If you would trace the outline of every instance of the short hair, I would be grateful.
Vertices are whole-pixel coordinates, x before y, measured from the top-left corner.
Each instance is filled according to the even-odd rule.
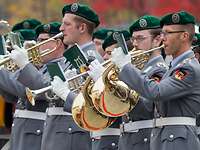
[[[82,23],[85,23],[87,27],[88,33],[90,35],[92,35],[96,27],[95,23],[94,23],[83,18],[79,16],[75,16],[74,18],[75,22],[79,25]]]
[[[194,24],[187,24],[185,25],[180,25],[179,28],[180,29],[185,31],[189,33],[189,41],[192,42],[193,40],[193,38],[195,34],[195,29]]]
[[[159,35],[160,35],[160,34],[162,30],[161,28],[158,28],[154,29],[150,29],[149,33],[150,31],[150,33],[153,37],[154,38]]]

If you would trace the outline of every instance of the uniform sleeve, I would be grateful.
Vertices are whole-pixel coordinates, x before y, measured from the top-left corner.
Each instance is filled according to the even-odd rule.
[[[119,76],[120,80],[124,81],[129,87],[135,90],[139,93],[144,97],[150,100],[157,101],[166,101],[175,99],[182,96],[186,95],[191,92],[192,88],[192,85],[195,79],[194,72],[193,68],[188,66],[182,67],[180,67],[173,71],[172,75],[160,81],[160,83],[156,82],[154,79],[150,79],[145,75],[141,75],[141,72],[131,64],[127,64],[121,71]]]
[[[18,77],[18,81],[19,81],[24,85],[27,87],[31,88],[32,89],[39,89],[47,86],[48,84],[46,80],[44,80],[43,74],[37,70],[37,68],[30,63],[24,67],[20,72]]]
[[[130,117],[136,119],[136,120],[139,119],[148,119],[153,117],[152,114],[154,109],[152,108],[154,108],[153,101],[151,101],[140,96],[140,98],[138,102],[134,108],[133,109],[132,111],[131,109]]]
[[[75,92],[70,92],[69,95],[68,95],[64,105],[64,111],[71,112],[72,106],[74,100],[77,95],[78,94],[73,93]]]
[[[25,89],[24,85],[23,85],[14,78],[14,75],[13,75],[9,72],[7,70],[1,69],[0,72],[0,88],[2,95],[6,96],[7,95],[11,95],[9,96],[14,95],[11,97],[15,96],[13,97],[19,97],[24,98],[26,97],[25,93]],[[13,100],[15,101],[18,99]]]
[[[152,117],[152,114],[154,110],[154,105],[153,101],[147,99],[141,96],[140,97],[140,98],[136,106],[133,110],[134,117],[136,118],[140,118],[144,119]],[[145,73],[141,73],[145,75],[145,74],[151,79],[152,79],[157,82],[160,82],[163,76],[166,72],[167,71],[166,68],[162,67],[155,66],[150,70],[148,71],[150,72]]]
[[[6,102],[15,104],[16,102],[17,104],[18,98],[18,97],[14,95],[8,93],[4,91],[4,92],[1,93],[1,94]]]

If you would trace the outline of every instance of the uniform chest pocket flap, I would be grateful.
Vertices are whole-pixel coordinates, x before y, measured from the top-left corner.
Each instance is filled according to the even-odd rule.
[[[34,134],[39,136],[40,135],[43,133],[43,126],[39,125],[37,125],[31,124],[33,125],[26,126],[24,130],[25,133],[28,134]]]
[[[172,141],[176,140],[178,138],[187,139],[187,128],[183,126],[167,126],[169,127],[165,127],[162,132],[161,135],[161,141],[164,142],[165,140]]]
[[[56,130],[55,128],[57,134],[58,133],[70,133],[81,132],[85,133],[86,131],[78,127],[75,123],[63,124],[59,123],[61,124],[56,124]]]

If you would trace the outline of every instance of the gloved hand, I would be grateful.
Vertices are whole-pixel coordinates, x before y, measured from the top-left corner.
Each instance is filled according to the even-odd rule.
[[[88,73],[91,78],[95,81],[97,81],[97,79],[101,76],[105,69],[99,62],[96,58],[94,61],[93,60],[89,66],[89,70]]]
[[[126,53],[125,55],[121,47],[117,47],[119,48],[114,48],[114,49],[111,53],[111,61],[117,66],[121,69],[126,65],[126,64],[131,63],[131,55],[129,54],[126,55]]]
[[[16,45],[13,46],[14,50],[12,50],[10,54],[9,55],[9,56],[14,62],[15,63],[22,69],[29,63],[28,55],[27,51],[23,48],[20,48]]]
[[[36,45],[36,41],[32,40],[28,40],[30,41],[25,41],[23,44],[23,48],[26,49],[27,49],[35,45]]]
[[[58,76],[55,76],[52,82],[51,83],[52,87],[52,91],[59,97],[63,100],[66,101],[67,97],[70,92],[68,85],[68,82],[65,82],[61,80]]]
[[[76,75],[77,75],[76,69],[74,68],[70,70],[69,68],[66,72],[64,72],[66,80],[67,79],[69,79],[75,76]]]

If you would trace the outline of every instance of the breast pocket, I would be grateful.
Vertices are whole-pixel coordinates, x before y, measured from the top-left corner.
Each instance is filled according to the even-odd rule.
[[[60,142],[55,142],[54,147],[55,145],[55,149],[59,147],[64,147],[62,148],[70,147],[74,150],[85,150],[90,149],[91,145],[91,141],[90,139],[89,132],[86,131],[80,128],[74,123],[73,122],[71,123],[68,122],[67,124],[56,124],[56,130],[55,141],[59,141]],[[77,143],[78,140],[78,145]],[[60,145],[57,145],[58,144]]]
[[[71,122],[72,123],[69,122],[65,124],[65,123],[56,124],[56,133],[66,133],[71,134],[72,133],[81,132],[85,133],[86,131],[78,127],[75,123]]]
[[[40,149],[41,145],[42,136],[43,132],[43,123],[39,122],[34,122],[34,124],[29,123],[24,126],[24,133],[23,140],[22,140],[24,144],[23,144],[26,148],[24,149],[29,149],[31,150],[32,148],[35,149]],[[32,146],[32,147],[30,146],[31,144]]]

